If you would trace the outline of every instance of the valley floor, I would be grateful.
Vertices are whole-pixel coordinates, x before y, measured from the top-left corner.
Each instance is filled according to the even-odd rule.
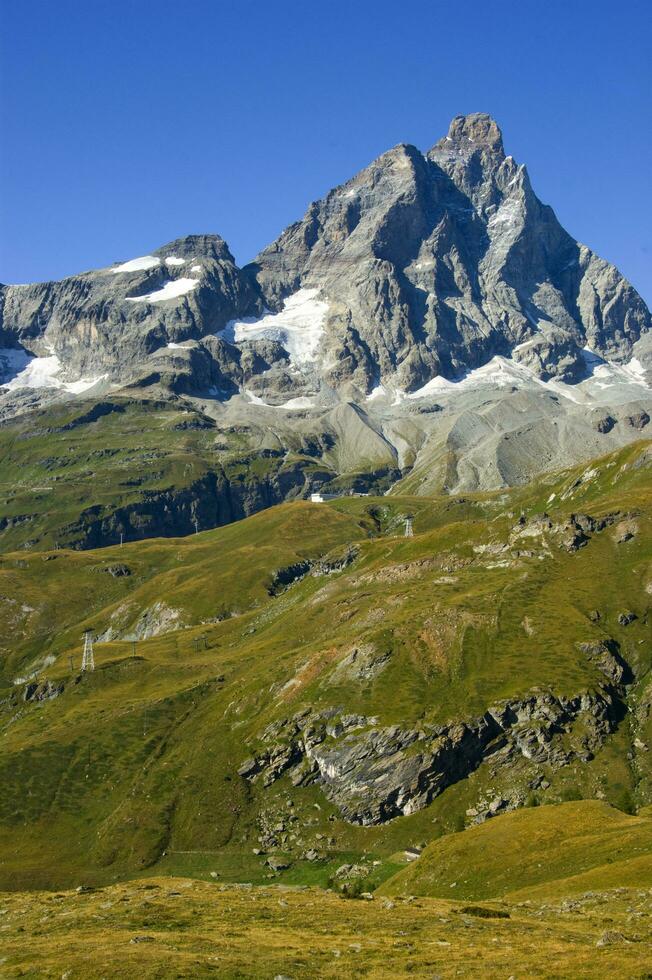
[[[0,977],[31,976],[89,980],[100,977],[179,978],[184,977],[301,978],[479,977],[486,978],[530,977],[617,978],[647,977],[652,974],[652,920],[649,889],[618,888],[545,904],[525,899],[477,904],[411,897],[347,900],[313,888],[225,886],[186,879],[155,878],[84,892],[2,894],[0,898]]]

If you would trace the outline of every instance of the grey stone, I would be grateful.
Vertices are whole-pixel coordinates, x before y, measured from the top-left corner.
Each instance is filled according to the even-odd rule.
[[[522,483],[538,471],[562,468],[639,438],[652,412],[649,387],[623,379],[608,388],[593,386],[586,407],[539,382],[587,383],[604,358],[623,364],[635,354],[649,383],[652,379],[651,316],[642,299],[617,270],[564,232],[552,210],[535,196],[525,167],[505,154],[499,127],[488,115],[477,113],[453,119],[448,134],[425,153],[401,143],[311,206],[247,267],[238,268],[225,242],[217,235],[190,235],[155,250],[150,268],[116,271],[119,267],[84,272],[57,282],[0,287],[0,383],[11,376],[12,351],[60,358],[63,382],[102,377],[82,398],[98,401],[69,425],[93,425],[105,414],[122,410],[111,386],[198,410],[179,423],[182,428],[215,428],[217,441],[232,427],[246,437],[251,454],[278,453],[278,473],[243,486],[215,470],[181,491],[164,490],[107,514],[89,507],[65,528],[65,542],[88,548],[145,535],[192,533],[197,516],[205,528],[234,520],[274,503],[304,495],[346,473],[359,491],[385,490],[411,469],[419,476],[419,492],[471,490]],[[278,311],[297,289],[311,290],[329,306],[315,359],[294,366],[284,338],[235,339],[230,321]],[[498,355],[512,359],[514,370],[533,378],[510,385],[443,386],[437,397],[405,398],[437,377],[457,381]],[[62,388],[0,390],[0,418],[10,419],[74,395]],[[165,302],[137,301],[180,279],[197,280],[193,289]],[[33,520],[32,514],[0,517],[0,531]],[[568,533],[571,551],[584,545],[587,531]],[[332,574],[317,562],[306,574]],[[450,461],[444,469],[431,464],[444,456]],[[286,449],[299,457],[285,465]]]
[[[618,617],[618,621],[619,625],[624,626],[628,626],[638,618],[634,612],[630,611],[622,612]]]
[[[460,720],[444,726],[406,729],[399,726],[355,728],[347,732],[336,724],[332,711],[312,712],[302,718],[302,730],[291,719],[273,730],[285,740],[282,746],[270,748],[246,764],[247,779],[259,779],[268,787],[287,771],[295,784],[294,771],[304,772],[309,764],[312,778],[349,823],[372,826],[424,808],[450,785],[470,775],[486,759],[503,751],[506,759],[516,761],[519,756],[535,764],[557,768],[592,757],[617,724],[625,685],[631,673],[614,642],[606,643],[582,644],[582,650],[606,677],[604,685],[569,698],[538,691],[523,699],[495,704],[480,718]],[[524,805],[525,795],[517,790],[477,806],[473,822],[478,823],[500,812]],[[566,738],[576,730],[582,734],[576,741]],[[279,769],[273,761],[283,756],[284,768]],[[327,740],[323,738],[327,725],[333,734]]]

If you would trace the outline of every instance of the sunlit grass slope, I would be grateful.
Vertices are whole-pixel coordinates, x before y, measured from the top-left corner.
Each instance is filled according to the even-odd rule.
[[[360,713],[383,725],[420,726],[473,718],[496,702],[542,690],[568,696],[597,689],[605,678],[578,645],[612,637],[632,669],[627,714],[593,760],[547,773],[549,787],[533,791],[529,804],[598,796],[629,811],[652,801],[649,763],[644,749],[650,732],[650,614],[652,571],[650,452],[642,444],[519,491],[457,498],[345,497],[326,504],[288,503],[216,530],[177,539],[157,539],[92,551],[16,551],[0,557],[0,885],[11,888],[73,886],[83,879],[100,883],[155,871],[231,881],[268,881],[269,870],[259,855],[260,820],[293,806],[301,827],[301,851],[274,880],[326,885],[340,864],[366,859],[370,888],[398,870],[397,852],[458,830],[478,796],[509,789],[510,777],[483,765],[468,778],[452,785],[423,811],[368,829],[346,823],[318,786],[296,787],[286,775],[268,788],[243,780],[236,772],[267,725],[306,709]],[[554,535],[544,541],[514,539],[521,513],[528,519],[546,509],[557,527],[576,511],[617,517],[578,551],[567,551]],[[335,672],[352,647],[362,643],[389,655],[385,669],[365,682]],[[80,676],[82,632],[89,627],[96,637],[96,672]],[[24,701],[26,684],[47,682],[64,688],[58,698]],[[318,839],[321,856],[316,862],[301,857]],[[415,537],[402,536],[407,513],[414,515]],[[626,610],[637,617],[624,626],[618,619]]]
[[[598,800],[583,801],[526,809],[499,816],[479,826],[441,838],[429,846],[418,859],[383,884],[380,894],[489,899],[502,897],[559,896],[593,890],[602,890],[622,885],[652,887],[652,815],[629,816]]]

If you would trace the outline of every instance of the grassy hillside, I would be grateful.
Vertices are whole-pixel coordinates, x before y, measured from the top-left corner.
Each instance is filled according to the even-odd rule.
[[[527,809],[502,815],[482,825],[440,839],[428,846],[418,859],[384,883],[379,892],[386,895],[410,895],[481,900],[507,897],[516,900],[532,896],[554,898],[623,885],[646,888],[652,886],[652,814],[626,815],[601,801],[587,800]]]
[[[401,868],[405,847],[418,847],[470,824],[491,805],[529,807],[583,797],[601,799],[630,812],[652,801],[650,766],[652,535],[649,449],[643,444],[525,489],[460,498],[341,498],[324,505],[288,503],[222,528],[179,539],[154,539],[106,549],[8,552],[0,556],[0,779],[0,887],[72,887],[82,880],[102,884],[147,873],[176,874],[230,881],[342,884],[339,868],[351,864],[359,887],[374,888]],[[306,710],[338,719],[357,715],[354,737],[395,727],[420,732],[471,721],[498,703],[543,696],[589,703],[610,685],[599,662],[581,646],[610,643],[629,673],[616,691],[608,735],[592,741],[590,712],[553,740],[567,761],[539,761],[495,743],[495,752],[412,813],[368,827],[350,821],[319,782],[299,783],[292,768],[277,778],[246,779],[237,773],[248,756],[287,749],[286,725]],[[581,511],[608,523],[569,551],[569,515]],[[93,629],[97,670],[80,675],[82,632]],[[405,514],[414,514],[415,537],[402,536]],[[408,764],[422,744],[417,738],[401,756]],[[330,734],[323,746],[349,744]],[[547,510],[551,527],[536,516]]]
[[[387,483],[387,461],[350,459],[340,452],[337,433],[327,438],[286,420],[281,439],[268,425],[232,423],[227,411],[216,422],[188,399],[167,397],[165,401],[125,391],[100,400],[86,399],[35,410],[0,425],[0,549],[93,548],[154,537],[183,535],[230,523],[279,502],[307,495],[313,483],[318,486],[336,478],[338,485]]]

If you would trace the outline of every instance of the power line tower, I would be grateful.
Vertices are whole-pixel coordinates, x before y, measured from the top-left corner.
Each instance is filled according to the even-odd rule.
[[[407,516],[405,520],[405,537],[413,537],[413,525],[412,520],[413,522],[412,516]]]
[[[92,634],[90,630],[84,632],[84,647],[81,668],[82,672],[87,671],[94,671],[94,659]]]

